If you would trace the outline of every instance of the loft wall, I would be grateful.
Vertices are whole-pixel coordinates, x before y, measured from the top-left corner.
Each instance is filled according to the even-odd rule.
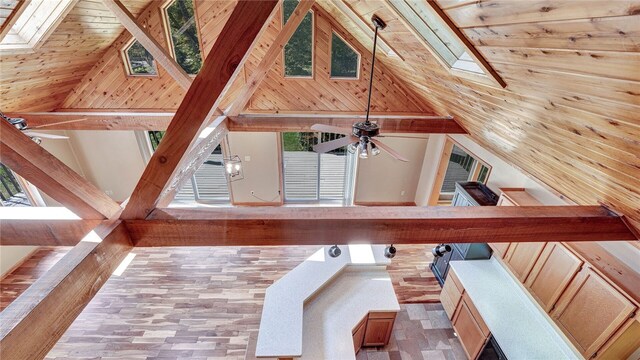
[[[286,111],[352,111],[361,114],[366,110],[366,96],[371,56],[369,51],[329,18],[321,8],[315,8],[315,62],[313,79],[283,79],[282,58],[278,59],[264,81],[251,100],[249,106],[250,110],[267,112]],[[135,77],[127,76],[120,50],[131,40],[131,35],[125,30],[59,107],[66,108],[157,108],[174,109],[178,107],[185,93],[167,73],[159,66],[157,77]],[[410,90],[404,88],[396,77],[381,64],[375,71],[373,110],[432,114],[431,108]],[[362,54],[360,80],[333,80],[329,78],[329,43],[333,28]],[[197,20],[205,57],[209,52],[235,5],[234,1],[204,1],[195,1]],[[281,28],[282,16],[279,10],[248,59],[244,69],[221,104],[222,109],[228,106],[245,80],[259,63]],[[161,2],[152,2],[139,19],[161,45],[167,46],[160,10]]]

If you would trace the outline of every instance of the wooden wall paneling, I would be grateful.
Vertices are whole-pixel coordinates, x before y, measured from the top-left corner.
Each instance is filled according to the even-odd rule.
[[[623,16],[599,18],[588,18],[572,20],[535,22],[468,28],[463,30],[473,44],[480,46],[507,47],[524,47],[544,49],[563,49],[603,51],[632,52],[640,52],[640,46],[635,39],[640,35],[640,15],[632,15],[630,16]]]
[[[6,359],[40,359],[44,357],[111,275],[132,248],[131,241],[123,223],[119,221],[107,221],[95,229],[95,236],[102,241],[82,241],[77,245],[21,295],[0,313],[0,351]]]
[[[177,111],[161,143],[154,153],[122,214],[123,219],[144,218],[154,209],[162,193],[176,176],[176,170],[180,170],[184,161],[189,159],[188,151],[198,140],[198,136],[211,122],[210,118],[219,104],[228,86],[237,76],[245,59],[270,18],[277,2],[250,2],[240,1],[234,9],[212,49]],[[213,131],[199,142],[206,144],[214,142],[217,132]]]
[[[6,116],[23,118],[27,121],[28,125],[31,129],[61,130],[166,130],[171,120],[175,114],[175,111],[149,110],[144,110],[138,111],[126,109],[104,109],[104,111],[94,111],[70,109],[61,109],[60,111],[54,112],[12,113],[5,113]]]
[[[76,173],[67,166],[6,121],[0,121],[0,130],[2,134],[0,148],[0,162],[6,165],[22,177],[84,219],[102,219],[109,218],[120,211],[120,206],[103,192]]]
[[[3,87],[0,93],[3,105],[3,111],[49,111],[57,108],[71,90],[95,64],[106,49],[122,30],[121,24],[113,16],[102,16],[103,12],[107,11],[101,3],[88,0],[80,0],[41,46],[30,53],[1,54],[0,60],[2,64],[0,71]],[[149,0],[126,0],[125,4],[135,14],[139,14],[141,8],[152,2]]]
[[[564,239],[581,240],[636,239],[622,220],[601,207],[551,206],[545,207],[375,207],[341,208],[281,208],[275,207],[231,208],[223,210],[205,209],[161,209],[154,211],[147,220],[126,221],[131,234],[137,246],[177,246],[275,245],[311,243],[322,244],[334,242],[339,239],[345,243],[356,243],[364,241],[374,243],[403,243],[466,242],[535,242],[542,238],[557,241]],[[213,232],[224,234],[214,239],[206,235]]]
[[[16,21],[19,17],[24,11],[31,1],[32,0],[15,0],[5,2],[0,5],[0,42],[3,40]]]

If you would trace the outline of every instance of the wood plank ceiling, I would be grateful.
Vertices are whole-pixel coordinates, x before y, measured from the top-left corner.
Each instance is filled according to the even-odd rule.
[[[506,89],[457,77],[444,68],[400,19],[386,1],[345,0],[346,5],[367,24],[374,12],[389,24],[380,36],[399,56],[379,55],[381,65],[376,72],[374,106],[378,112],[397,111],[450,114],[466,128],[474,140],[579,204],[604,204],[628,216],[640,227],[640,56],[640,0],[594,1],[439,0],[438,4],[457,27],[461,29],[508,85]],[[44,46],[33,54],[2,56],[3,110],[23,112],[64,108],[153,108],[176,109],[185,92],[161,69],[158,78],[126,78],[119,51],[130,38],[113,16],[97,1],[81,0]],[[363,111],[365,102],[366,74],[356,83],[328,79],[328,40],[333,27],[364,55],[362,65],[365,70],[370,60],[371,37],[332,1],[319,0],[316,6],[316,75],[314,80],[283,79],[280,58],[250,102],[249,110],[261,112],[306,111]],[[208,54],[235,1],[195,1],[204,54]],[[278,15],[249,59],[245,71],[248,75],[259,61],[282,24]],[[160,43],[166,43],[158,10],[159,2],[152,2],[141,18]],[[130,1],[124,2],[136,16],[149,1]],[[239,87],[237,82],[222,106],[226,107]]]
[[[57,108],[72,89],[96,63],[113,42],[122,32],[124,28],[108,9],[98,0],[80,0],[52,33],[42,46],[33,51],[16,54],[0,53],[0,77],[2,84],[0,91],[0,100],[3,111],[47,111]],[[125,0],[123,1],[134,15],[138,15],[152,0]]]

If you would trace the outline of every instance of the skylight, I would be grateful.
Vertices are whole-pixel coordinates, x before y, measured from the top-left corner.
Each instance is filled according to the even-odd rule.
[[[0,50],[30,50],[39,46],[53,31],[61,18],[65,16],[75,2],[74,0],[59,0],[55,1],[47,0],[32,0],[26,6],[9,31],[0,43]]]
[[[177,63],[189,74],[194,75],[198,73],[202,65],[202,59],[195,15],[194,6],[192,0],[175,0],[168,3],[164,10],[164,14],[167,27],[169,30],[169,40],[172,46],[172,51]]]
[[[426,2],[413,0],[395,0],[388,2],[415,32],[449,68],[484,75],[484,71],[467,52],[465,47],[461,40],[454,34],[448,26],[430,7]]]
[[[313,73],[313,12],[309,11],[301,22],[296,30],[287,43],[284,48],[284,77],[312,77]],[[283,5],[283,24],[285,24],[295,9],[298,4],[298,0],[284,0]]]
[[[359,76],[360,58],[360,54],[356,51],[344,40],[337,34],[333,31],[332,35],[331,48],[331,78],[357,79]]]
[[[129,76],[150,76],[157,75],[157,68],[153,57],[137,40],[133,40],[124,50],[124,55]]]

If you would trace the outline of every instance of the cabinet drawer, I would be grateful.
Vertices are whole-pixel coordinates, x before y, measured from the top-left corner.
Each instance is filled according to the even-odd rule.
[[[458,287],[453,279],[455,276],[450,276],[445,283],[443,288],[441,292],[441,301],[445,310],[449,316],[450,320],[453,316],[453,314],[459,303],[462,296],[462,293]],[[450,303],[451,311],[447,311],[443,298]],[[449,274],[453,275],[453,270]]]
[[[454,305],[453,301],[448,293],[448,292],[443,289],[440,294],[440,301],[450,321],[452,319],[456,309],[457,305]]]
[[[452,321],[453,327],[459,338],[464,351],[469,359],[475,359],[483,347],[488,337],[488,332],[486,333],[482,326],[486,326],[482,320],[482,325],[478,323],[471,308],[475,309],[470,301],[465,300],[469,297],[463,296],[463,298]]]
[[[451,269],[451,271],[449,272],[447,280],[451,280],[452,284],[455,285],[455,286],[460,294],[462,294],[464,292],[464,288],[456,273],[455,274],[455,270]]]

